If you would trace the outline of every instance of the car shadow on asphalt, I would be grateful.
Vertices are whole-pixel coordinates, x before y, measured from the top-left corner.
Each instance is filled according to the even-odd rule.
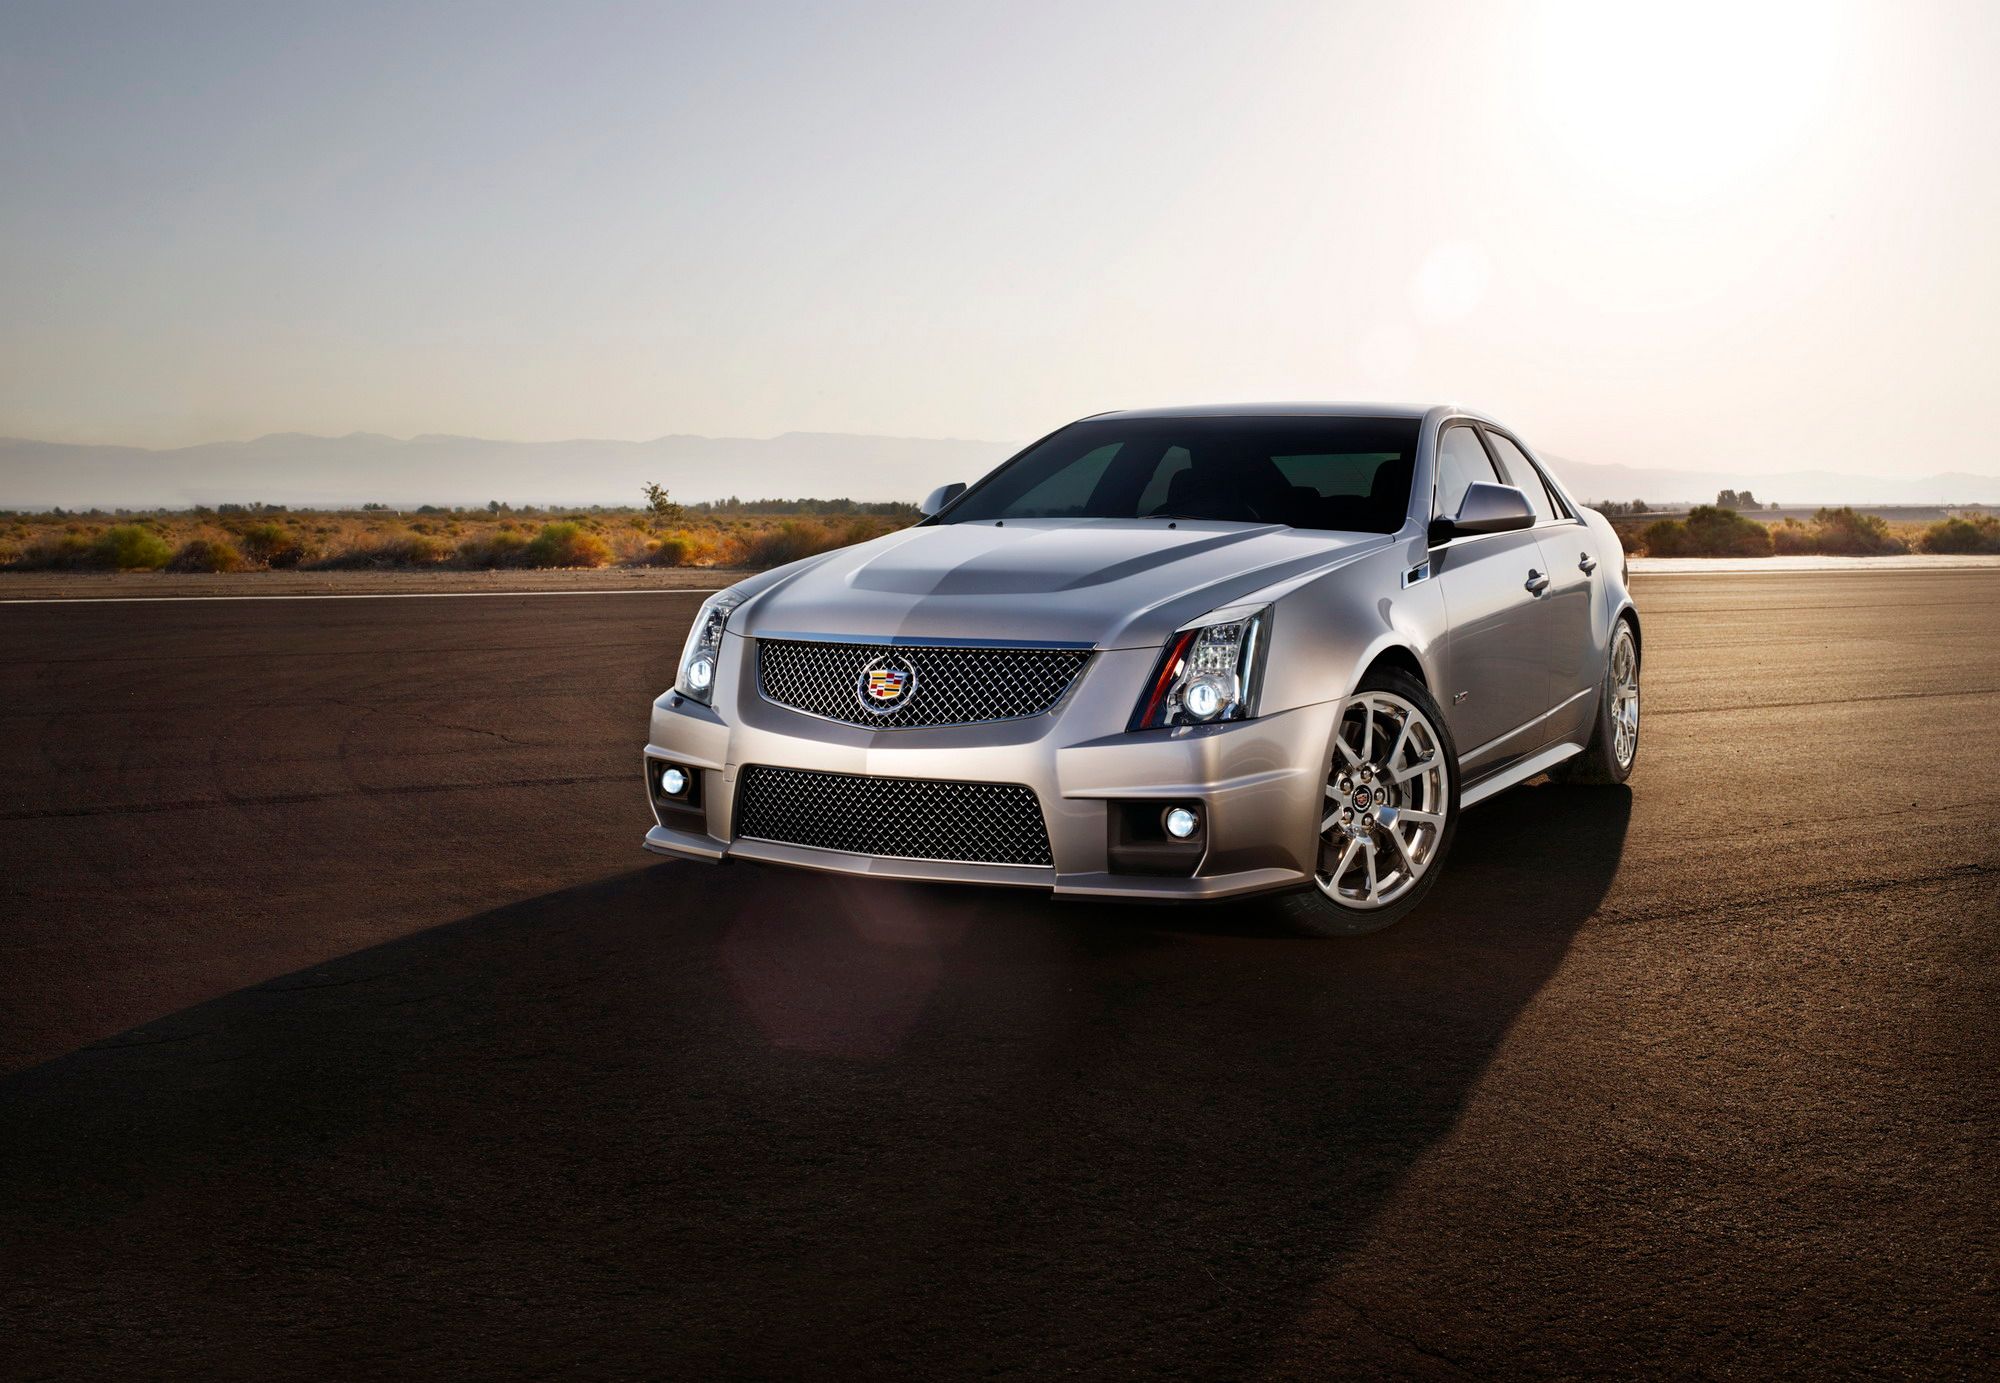
[[[1448,873],[1425,908],[1388,933],[1337,943],[1294,938],[1258,910],[1060,906],[1026,895],[857,882],[767,869],[662,864],[527,900],[245,989],[0,1081],[0,1320],[35,1366],[277,1373],[499,1372],[845,1374],[1243,1373],[1257,1368],[1425,1151],[1449,1135],[1491,1056],[1613,883],[1632,806],[1627,790],[1543,787],[1509,793],[1464,818]]]

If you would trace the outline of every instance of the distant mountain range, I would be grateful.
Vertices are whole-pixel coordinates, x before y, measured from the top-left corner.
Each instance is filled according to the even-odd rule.
[[[439,434],[403,439],[358,432],[340,437],[285,434],[166,450],[0,439],[0,509],[186,507],[192,505],[258,501],[298,507],[351,507],[373,502],[406,509],[426,504],[638,505],[644,484],[659,483],[685,502],[727,498],[846,498],[860,501],[917,500],[939,484],[977,478],[1016,450],[1005,443],[804,433],[762,439],[668,436],[646,441],[581,440],[524,444]]]
[[[167,450],[0,439],[0,509],[181,507],[259,501],[299,507],[482,505],[493,499],[515,504],[637,504],[648,482],[664,484],[677,499],[847,498],[859,501],[916,500],[940,483],[977,478],[1016,450],[1009,443],[793,432],[765,439],[668,436],[646,441],[585,440],[525,443],[440,435],[402,439],[357,432],[340,438],[288,433]],[[1787,505],[2000,503],[2000,477],[1953,473],[1924,476],[1854,476],[1818,470],[1761,475],[1730,471],[1651,469],[1550,459],[1571,490],[1585,500],[1645,500],[1656,506],[1711,500],[1719,489],[1752,488],[1759,500]]]

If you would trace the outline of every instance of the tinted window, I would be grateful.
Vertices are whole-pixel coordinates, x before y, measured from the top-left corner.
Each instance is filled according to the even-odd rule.
[[[1381,467],[1397,461],[1396,454],[1386,453],[1377,455],[1278,455],[1270,458],[1289,484],[1312,489],[1323,498],[1342,496],[1362,497],[1368,494]]]
[[[1507,477],[1507,482],[1523,490],[1533,506],[1540,522],[1550,522],[1561,516],[1538,471],[1520,448],[1509,439],[1497,433],[1488,432],[1487,436]]]
[[[1460,425],[1447,428],[1441,436],[1438,452],[1436,514],[1447,518],[1457,514],[1467,489],[1474,483],[1501,483],[1475,429]]]
[[[1020,516],[1055,517],[1071,517],[1081,515],[1087,510],[1091,496],[1101,482],[1105,472],[1121,449],[1121,444],[1115,442],[1086,451],[1070,465],[1047,475],[1022,493],[1017,502]]]
[[[1164,452],[1137,504],[1137,513],[1148,516],[1166,504],[1169,489],[1175,477],[1192,466],[1192,459],[1185,447],[1173,446]]]
[[[976,485],[942,521],[948,523],[1016,518],[1182,518],[1282,524],[1294,527],[1388,533],[1400,528],[1407,517],[1419,422],[1413,419],[1289,416],[1087,420],[1063,429]]]

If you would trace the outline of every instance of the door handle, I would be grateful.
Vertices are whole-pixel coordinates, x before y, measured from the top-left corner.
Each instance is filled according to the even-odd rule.
[[[1531,568],[1524,588],[1532,594],[1538,596],[1550,586],[1550,578],[1536,570]]]
[[[1586,552],[1580,555],[1578,565],[1581,571],[1587,575],[1594,572],[1598,562]]]

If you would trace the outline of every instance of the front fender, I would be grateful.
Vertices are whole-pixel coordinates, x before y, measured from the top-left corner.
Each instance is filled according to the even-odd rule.
[[[1427,686],[1436,688],[1447,627],[1441,591],[1429,578],[1404,587],[1403,575],[1428,561],[1428,548],[1421,538],[1399,541],[1327,575],[1301,584],[1274,599],[1268,658],[1259,711],[1274,712],[1348,698],[1370,666],[1387,653],[1414,666]]]

